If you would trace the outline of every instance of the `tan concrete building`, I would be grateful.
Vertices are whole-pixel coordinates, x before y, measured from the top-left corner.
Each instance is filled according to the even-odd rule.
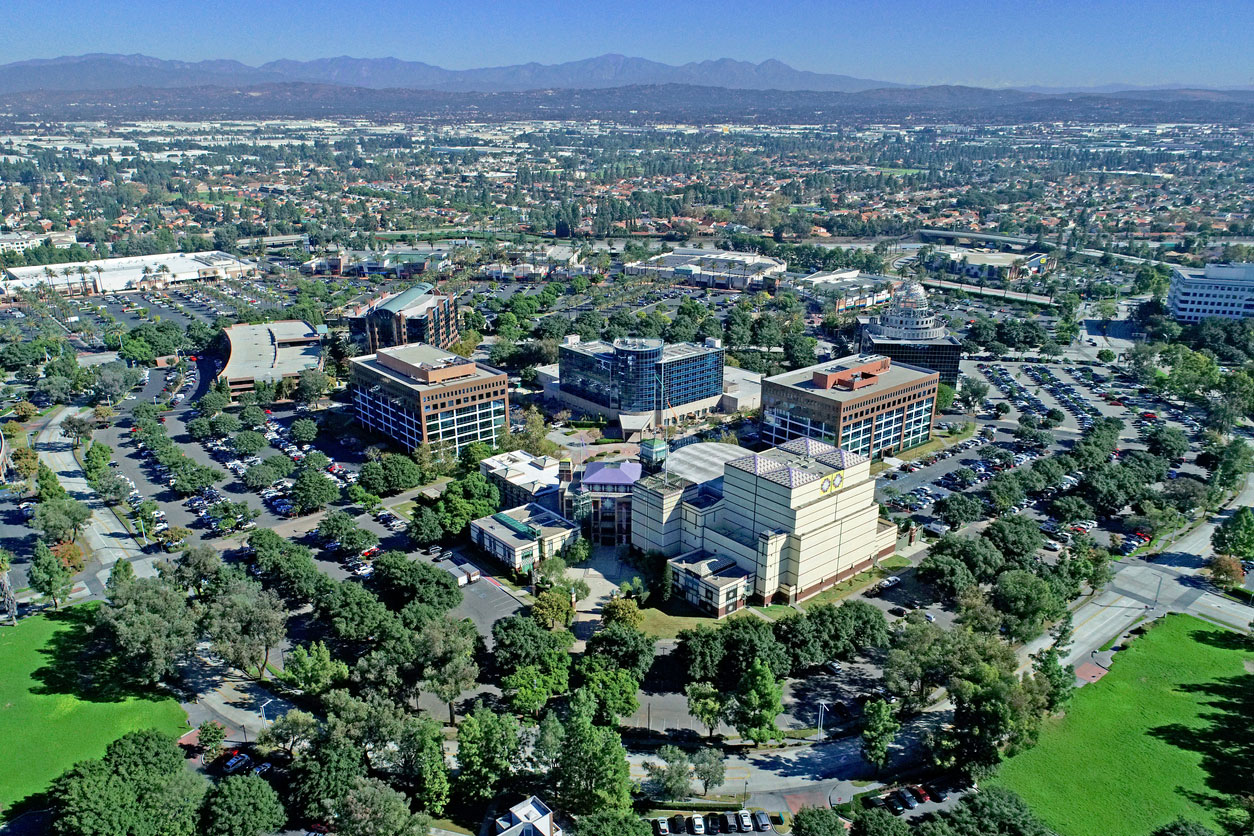
[[[934,371],[899,363],[879,354],[855,355],[766,378],[762,382],[763,439],[776,445],[795,438],[816,438],[837,445],[843,450],[876,459],[929,441],[940,374]]]
[[[354,413],[359,422],[411,450],[424,443],[447,440],[459,451],[472,442],[481,441],[494,446],[503,430],[508,412],[508,379],[503,372],[426,344],[413,344],[381,350],[375,354],[350,359]]]
[[[321,347],[325,326],[316,327],[302,320],[283,320],[259,325],[237,324],[223,330],[228,346],[229,353],[227,361],[217,379],[227,381],[232,397],[254,389],[258,382],[275,383],[283,379],[296,379],[304,369],[322,367]]]
[[[722,478],[699,484],[664,472],[638,481],[633,492],[632,545],[670,557],[676,592],[698,607],[719,617],[740,608],[747,600],[790,603],[803,600],[869,567],[877,558],[893,554],[896,542],[896,526],[879,519],[868,458],[813,439],[799,438],[774,449],[726,462]]]

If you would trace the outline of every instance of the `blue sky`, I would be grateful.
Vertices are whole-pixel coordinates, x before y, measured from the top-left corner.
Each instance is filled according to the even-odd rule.
[[[801,69],[901,82],[974,84],[982,86],[1198,83],[1214,86],[1254,86],[1254,0],[778,0],[750,2],[743,0],[547,0],[337,0],[4,0],[4,24],[0,29],[0,62],[92,52],[134,52],[172,59],[232,58],[254,64],[277,58],[393,56],[457,69],[534,61],[552,63],[615,52],[672,63],[723,57],[755,61],[776,58]]]

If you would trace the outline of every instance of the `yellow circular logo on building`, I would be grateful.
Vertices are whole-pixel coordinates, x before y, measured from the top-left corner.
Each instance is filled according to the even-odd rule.
[[[820,493],[825,494],[835,491],[841,486],[843,479],[842,474],[835,474],[823,479],[820,486]]]

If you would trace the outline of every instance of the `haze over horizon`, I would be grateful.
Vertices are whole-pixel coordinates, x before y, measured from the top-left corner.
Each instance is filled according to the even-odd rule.
[[[254,66],[278,59],[307,60],[344,55],[419,61],[454,70],[529,63],[555,64],[614,53],[676,65],[722,58],[759,62],[774,58],[796,69],[919,85],[956,84],[984,87],[1055,87],[1192,85],[1217,88],[1254,86],[1254,3],[1211,0],[1181,4],[1158,0],[1144,0],[1133,7],[1117,0],[1064,0],[1027,6],[1007,0],[956,0],[940,9],[921,0],[828,2],[777,0],[764,17],[760,3],[729,0],[712,20],[707,5],[686,0],[648,0],[606,8],[568,2],[514,2],[473,16],[451,0],[363,0],[346,16],[343,4],[322,0],[277,0],[260,6],[240,0],[176,7],[153,0],[133,0],[121,14],[97,0],[9,0],[6,28],[0,32],[0,53],[7,62],[91,53],[139,53],[169,60],[233,59]],[[58,9],[56,38],[50,40],[46,25],[51,7]]]

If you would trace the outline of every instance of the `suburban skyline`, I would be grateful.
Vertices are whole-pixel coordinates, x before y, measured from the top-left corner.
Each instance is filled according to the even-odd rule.
[[[614,52],[671,64],[725,58],[757,62],[774,58],[798,69],[910,84],[962,84],[985,87],[1077,87],[1106,85],[1240,87],[1254,85],[1248,57],[1254,47],[1254,7],[1225,0],[1180,4],[1146,0],[1130,15],[1126,4],[1108,0],[1055,2],[1027,8],[1001,0],[958,0],[937,17],[934,6],[915,0],[899,0],[888,5],[862,0],[834,4],[799,0],[779,0],[766,20],[759,6],[738,0],[725,4],[716,21],[706,20],[708,8],[685,0],[664,3],[653,0],[609,8],[590,8],[569,3],[513,2],[482,15],[465,15],[465,7],[442,0],[366,0],[347,18],[342,6],[322,0],[277,0],[260,8],[238,0],[174,9],[151,0],[135,0],[124,15],[104,16],[105,5],[93,0],[62,1],[56,40],[47,38],[48,3],[12,0],[8,25],[0,37],[0,51],[10,62],[95,52],[138,53],[174,60],[234,59],[253,66],[281,58],[304,60],[343,55],[367,58],[392,57],[457,69],[529,63],[555,64]]]

